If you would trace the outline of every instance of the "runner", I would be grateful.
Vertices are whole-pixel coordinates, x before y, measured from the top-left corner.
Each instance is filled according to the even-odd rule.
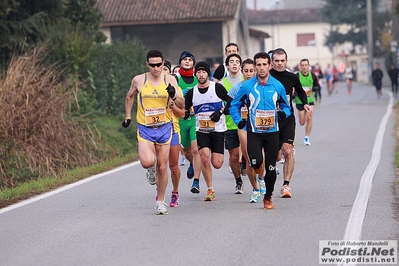
[[[194,112],[196,120],[196,132],[200,156],[201,156],[201,169],[208,189],[204,201],[213,201],[216,199],[212,181],[212,171],[211,164],[216,169],[220,169],[223,164],[224,158],[224,134],[226,130],[225,115],[228,111],[228,107],[230,103],[231,99],[227,94],[226,89],[220,84],[209,80],[211,74],[210,67],[206,62],[202,61],[196,64],[195,69],[195,74],[198,80],[198,84],[193,89],[188,91],[185,98],[185,106],[186,114],[185,118],[188,118],[191,108],[194,107]],[[223,101],[227,102],[226,109]]]
[[[227,130],[225,133],[225,147],[229,152],[229,165],[235,178],[236,183],[235,190],[235,194],[242,194],[244,191],[244,187],[243,182],[241,177],[240,156],[240,143],[237,129],[238,129],[236,125],[229,115],[226,115],[226,122]],[[225,59],[225,64],[228,70],[228,75],[220,81],[227,91],[230,91],[232,87],[243,80],[243,76],[240,70],[241,65],[242,61],[241,57],[237,54],[231,54]]]
[[[302,59],[300,62],[300,70],[297,75],[304,90],[305,90],[307,97],[307,101],[308,105],[314,105],[314,99],[315,101],[313,90],[314,87],[320,87],[317,78],[314,74],[309,71],[309,67],[310,67],[308,59]],[[309,139],[312,127],[312,123],[313,111],[310,115],[304,108],[304,106],[300,98],[297,95],[295,98],[296,106],[298,111],[299,123],[301,125],[305,125],[305,131],[304,144],[309,147],[311,144]]]
[[[172,115],[169,107],[172,100],[178,108],[183,108],[183,98],[176,92],[177,84],[176,80],[171,76],[163,73],[163,56],[161,51],[157,50],[152,50],[147,53],[147,60],[146,65],[149,71],[145,73],[135,76],[131,82],[131,86],[126,96],[125,107],[126,116],[121,125],[126,128],[131,124],[131,113],[134,101],[134,96],[137,95],[137,113],[136,117],[137,124],[138,153],[141,165],[148,170],[147,177],[150,183],[157,185],[156,214],[168,214],[165,201],[165,193],[168,181],[167,168],[167,163],[169,155],[173,126],[171,120]]]
[[[266,190],[265,183],[262,175],[262,179],[259,179],[259,185],[256,176],[256,174],[253,169],[250,165],[248,159],[247,148],[247,134],[245,126],[243,129],[238,129],[238,133],[240,145],[242,153],[245,158],[247,175],[253,189],[252,194],[249,201],[250,203],[254,203],[258,202],[261,194],[265,194]],[[241,70],[244,77],[244,81],[242,81],[233,86],[233,88],[229,91],[228,95],[234,99],[237,93],[242,86],[245,81],[249,80],[254,76],[256,72],[253,60],[248,58],[242,62]],[[247,119],[248,113],[247,106],[243,106],[240,111],[242,119]]]
[[[182,140],[181,141],[184,152],[185,159],[189,161],[190,164],[187,170],[187,177],[190,179],[194,178],[192,186],[190,190],[193,193],[200,193],[199,180],[201,172],[201,160],[199,152],[197,143],[195,127],[196,123],[193,110],[187,120],[179,118],[179,123],[181,136]],[[191,90],[198,82],[198,81],[194,74],[194,70],[195,58],[193,54],[188,51],[183,51],[180,56],[179,60],[179,64],[180,68],[176,76],[179,87],[182,89],[184,97],[190,89]]]
[[[266,192],[263,199],[265,209],[273,209],[272,195],[276,178],[276,161],[279,149],[279,141],[278,128],[279,120],[283,120],[291,114],[291,112],[283,85],[278,81],[269,75],[270,62],[271,62],[270,56],[265,52],[259,52],[254,57],[255,67],[257,73],[255,77],[245,82],[231,103],[230,113],[232,118],[240,129],[246,127],[247,131],[247,150],[250,163],[256,173],[259,174],[263,173],[263,162],[265,157],[266,173],[265,177],[266,187]],[[240,109],[245,103],[248,107],[248,119],[242,119]],[[279,104],[279,112],[277,109],[277,101]]]
[[[281,189],[281,197],[289,198],[292,196],[290,190],[289,184],[293,173],[295,164],[294,151],[294,145],[296,121],[295,122],[294,110],[292,102],[293,96],[293,87],[295,92],[304,104],[304,108],[311,114],[313,113],[313,106],[307,105],[307,97],[297,76],[287,70],[288,57],[286,51],[281,48],[273,50],[272,55],[273,69],[269,70],[271,75],[283,84],[286,92],[286,96],[289,102],[291,109],[291,114],[283,121],[279,125],[279,141],[280,149],[277,160],[280,161],[283,155],[285,160],[283,168],[284,179],[282,188]]]

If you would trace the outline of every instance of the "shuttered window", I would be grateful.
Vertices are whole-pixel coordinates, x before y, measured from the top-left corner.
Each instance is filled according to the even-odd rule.
[[[315,46],[316,43],[315,38],[315,34],[313,33],[306,33],[302,34],[297,34],[297,46]]]

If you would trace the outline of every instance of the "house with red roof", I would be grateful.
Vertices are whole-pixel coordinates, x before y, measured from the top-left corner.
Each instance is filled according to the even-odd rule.
[[[264,41],[269,35],[265,32],[254,29],[250,31],[248,24],[246,0],[219,0],[215,1],[201,0],[184,1],[178,0],[98,0],[97,5],[103,16],[102,29],[109,42],[113,40],[123,40],[127,38],[138,38],[149,49],[158,49],[162,51],[165,58],[173,64],[177,64],[181,51],[187,50],[194,54],[197,61],[205,60],[212,65],[217,61],[221,63],[224,59],[224,46],[231,42],[239,44],[242,57],[252,57],[254,53],[264,49]]]

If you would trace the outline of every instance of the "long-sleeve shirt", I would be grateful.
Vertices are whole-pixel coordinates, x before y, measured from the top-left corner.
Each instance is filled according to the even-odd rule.
[[[287,117],[291,115],[291,109],[286,94],[284,86],[277,80],[270,75],[266,84],[261,84],[258,80],[257,75],[244,83],[237,93],[230,106],[230,114],[237,126],[242,119],[240,109],[242,105],[246,104],[248,108],[248,116],[246,125],[246,129],[248,132],[261,133],[269,133],[278,131],[278,122],[279,118],[277,112],[277,103],[278,101],[280,110],[284,112]]]
[[[209,87],[203,88],[198,88],[198,84],[192,89],[187,92],[185,99],[185,109],[190,110],[191,106],[193,106],[196,119],[196,131],[207,133],[214,131],[217,132],[223,132],[227,130],[226,126],[225,115],[221,114],[219,121],[214,123],[210,120],[210,116],[213,112],[218,111],[224,108],[227,113],[230,102],[232,98],[228,96],[227,91],[222,84],[211,81]],[[228,103],[225,107],[224,101]]]
[[[294,96],[293,89],[294,87],[296,93],[303,104],[307,104],[308,102],[306,93],[303,88],[298,77],[295,74],[288,71],[279,72],[272,69],[270,70],[270,75],[274,77],[276,79],[281,82],[285,89],[289,104],[290,104],[291,110],[291,114],[294,115],[294,111],[293,107],[292,102]]]

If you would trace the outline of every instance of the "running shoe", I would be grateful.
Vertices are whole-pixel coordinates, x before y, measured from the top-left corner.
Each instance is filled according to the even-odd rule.
[[[194,171],[193,166],[191,163],[187,170],[187,177],[188,179],[192,179],[194,176]]]
[[[304,139],[304,143],[306,146],[310,146],[311,145],[309,139],[308,135],[307,137],[306,135]]]
[[[159,215],[166,214],[164,215],[168,214],[168,211],[166,207],[166,203],[163,201],[157,201],[156,204],[155,208],[156,210],[156,214]]]
[[[186,160],[185,156],[181,156],[180,162],[180,166],[184,166],[186,161]]]
[[[259,199],[261,194],[259,190],[253,190],[253,192],[250,198],[249,202],[252,203],[257,203]]]
[[[237,183],[235,189],[235,194],[243,194],[244,192],[244,186],[242,182],[241,183]]]
[[[272,200],[271,198],[269,199],[263,199],[264,207],[264,209],[273,209],[274,207],[274,203],[273,205]]]
[[[259,178],[259,174],[258,177],[258,179],[260,191],[260,193],[264,195],[266,192],[266,187],[265,183],[264,178]]]
[[[281,197],[284,198],[291,198],[292,196],[290,191],[290,187],[287,185],[283,185],[281,189]]]
[[[280,175],[280,172],[277,166],[276,167],[276,175]]]
[[[207,192],[207,194],[205,198],[204,197],[204,201],[214,201],[216,199],[215,196],[215,191],[212,189],[208,189]]]
[[[196,194],[200,193],[199,183],[199,179],[194,179],[193,182],[192,186],[190,190],[191,192]]]
[[[172,192],[171,199],[169,206],[172,207],[178,207],[179,205],[179,194],[173,193]]]
[[[147,180],[150,185],[155,185],[156,183],[156,164],[153,164],[155,165],[147,169],[146,174],[146,176]]]

